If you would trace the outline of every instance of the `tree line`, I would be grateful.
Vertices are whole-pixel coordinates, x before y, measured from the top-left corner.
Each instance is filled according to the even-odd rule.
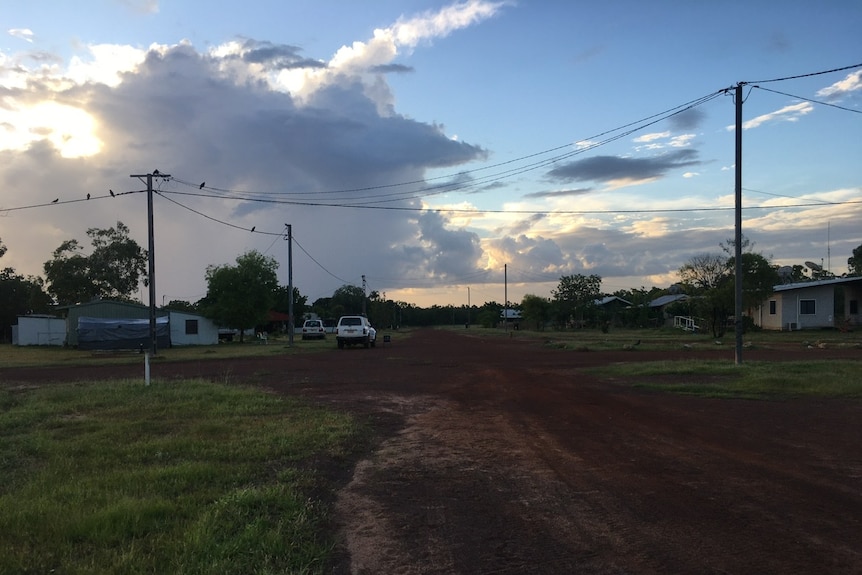
[[[661,320],[647,304],[669,290],[642,287],[605,294],[601,289],[601,276],[576,274],[561,277],[550,298],[527,294],[520,303],[487,302],[480,306],[434,306],[423,308],[407,302],[388,300],[376,290],[367,295],[361,287],[344,284],[329,296],[311,302],[293,287],[293,321],[296,326],[308,315],[334,319],[346,314],[365,314],[378,327],[449,325],[478,325],[490,328],[501,323],[504,306],[521,311],[521,323],[534,328],[573,329],[588,327],[607,329],[613,326],[640,327],[656,326]],[[0,269],[0,341],[9,341],[17,316],[52,312],[56,306],[66,306],[101,299],[132,302],[141,282],[146,285],[147,252],[129,237],[129,228],[119,221],[112,228],[88,228],[89,251],[75,238],[61,242],[43,266],[45,277],[23,276],[8,267]],[[173,300],[165,308],[199,313],[223,326],[243,330],[258,327],[269,329],[286,328],[285,322],[270,322],[271,312],[288,314],[291,295],[287,287],[278,285],[276,260],[253,249],[237,257],[234,264],[210,265],[206,270],[207,294],[197,302]],[[720,243],[721,252],[693,255],[678,271],[680,281],[672,290],[692,296],[668,312],[702,318],[715,336],[721,336],[734,309],[734,271],[733,242]],[[743,238],[743,306],[748,309],[758,305],[771,295],[773,286],[786,281],[804,281],[829,277],[828,272],[799,265],[783,268],[784,278],[769,258],[753,251],[753,244]],[[862,244],[847,259],[849,276],[862,276]],[[625,307],[598,306],[600,299],[610,294],[632,304]],[[8,250],[0,238],[0,259]]]

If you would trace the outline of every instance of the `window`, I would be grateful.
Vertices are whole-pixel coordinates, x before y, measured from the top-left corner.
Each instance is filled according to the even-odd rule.
[[[185,335],[198,335],[198,319],[186,319],[185,322]]]
[[[769,303],[769,314],[774,316],[777,312],[777,304],[776,300],[770,300]]]
[[[858,315],[859,313],[859,309],[858,300],[850,300],[849,305],[849,313],[853,315]]]
[[[800,315],[816,315],[816,300],[800,300],[799,304],[800,308],[799,311]]]

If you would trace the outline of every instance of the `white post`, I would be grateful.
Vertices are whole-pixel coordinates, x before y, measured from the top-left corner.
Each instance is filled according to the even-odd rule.
[[[150,385],[150,355],[148,350],[145,354],[145,385],[148,386]]]

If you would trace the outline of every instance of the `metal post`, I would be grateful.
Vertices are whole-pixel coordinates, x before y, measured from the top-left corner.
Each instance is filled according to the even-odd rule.
[[[505,331],[508,331],[508,306],[507,283],[507,264],[504,264],[504,301],[505,299],[504,308],[504,327]]]
[[[294,295],[293,288],[292,265],[292,226],[287,223],[288,256],[288,283],[289,297],[288,304],[289,326],[289,346],[293,346],[294,338],[295,325],[294,318]]]
[[[735,173],[735,264],[734,270],[735,278],[735,361],[737,365],[742,364],[743,334],[743,320],[742,316],[743,304],[742,299],[743,295],[742,258],[742,126],[743,84],[739,83],[735,89],[736,118]]]

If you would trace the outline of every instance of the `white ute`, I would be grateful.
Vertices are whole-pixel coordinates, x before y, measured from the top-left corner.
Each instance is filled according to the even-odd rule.
[[[366,348],[371,347],[375,347],[376,341],[376,331],[371,325],[369,321],[366,317],[359,315],[351,315],[349,316],[342,316],[339,320],[336,327],[336,339],[338,348],[341,349],[346,345],[356,345],[361,344]]]

